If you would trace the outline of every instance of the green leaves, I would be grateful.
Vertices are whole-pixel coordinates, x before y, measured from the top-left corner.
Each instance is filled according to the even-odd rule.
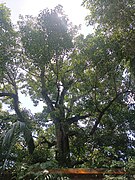
[[[129,0],[125,1],[125,0],[120,1],[118,0],[114,0],[113,2],[104,0],[94,0],[96,1],[90,0],[88,0],[84,1],[84,3],[85,7],[90,10],[90,14],[87,18],[91,24],[99,23],[97,24],[101,27],[110,28],[110,31],[115,29],[111,29],[113,28],[117,29],[118,32],[120,30],[117,28],[123,27],[121,28],[129,27],[134,25],[134,13],[135,9],[134,4],[134,0]]]
[[[28,149],[30,153],[33,153],[34,149],[34,145],[33,140],[30,129],[27,126],[24,122],[16,121],[18,122],[16,122],[13,124],[11,129],[9,129],[5,136],[3,140],[3,147],[7,149],[9,149],[13,143],[13,139],[18,138],[20,133],[20,132],[24,134],[24,138],[26,142],[27,146],[28,144]]]
[[[3,148],[5,146],[6,147],[10,147],[11,145],[12,140],[16,129],[16,123],[12,125],[14,126],[9,130],[8,131],[5,136],[3,140]]]
[[[94,25],[94,23],[97,27],[96,30],[101,30],[107,37],[112,38],[113,38],[114,42],[113,41],[114,45],[117,44],[116,50],[117,52],[120,48],[124,56],[125,60],[131,63],[130,68],[131,66],[131,72],[134,76],[134,63],[135,65],[134,60],[135,40],[135,5],[134,0],[126,0],[128,1],[123,0],[119,1],[119,0],[110,1],[102,0],[94,0],[96,1],[90,0],[88,0],[84,1],[84,3],[85,7],[90,10],[90,15],[86,17],[90,24]]]
[[[13,28],[13,27],[10,20],[10,11],[4,4],[0,4],[0,82],[1,82],[4,76],[4,72],[8,70],[6,69],[9,64],[12,64],[14,55],[15,55],[16,49],[15,51],[16,43],[16,37],[17,35]]]
[[[71,34],[69,32],[68,21],[67,17],[63,14],[62,8],[61,6],[57,6],[54,10],[45,9],[39,14],[37,18],[35,18],[31,16],[26,16],[25,20],[22,16],[19,22],[21,37],[21,38],[27,57],[31,59],[39,67],[41,67],[45,65],[50,62],[53,57],[56,58],[55,56],[58,56],[62,54],[62,52],[68,50],[73,47]]]

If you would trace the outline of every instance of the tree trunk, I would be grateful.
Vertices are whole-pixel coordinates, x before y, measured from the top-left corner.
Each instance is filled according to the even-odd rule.
[[[70,165],[70,153],[69,144],[68,129],[68,125],[65,124],[67,123],[60,122],[55,124],[56,132],[57,148],[56,154],[56,158],[58,162],[61,167],[69,167]]]

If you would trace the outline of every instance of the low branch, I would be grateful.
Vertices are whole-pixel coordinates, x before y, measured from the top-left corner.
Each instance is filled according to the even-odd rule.
[[[43,139],[44,140],[40,142],[39,145],[42,144],[47,144],[48,146],[48,148],[50,148],[56,145],[56,141],[51,142],[49,141],[44,137],[42,137]]]
[[[71,167],[75,167],[74,166],[85,164],[84,163],[89,161],[87,158],[85,159],[71,162]]]
[[[80,135],[81,134],[77,131],[72,131],[74,130],[70,131],[69,130],[68,135],[69,137],[76,136]]]
[[[68,124],[71,124],[77,122],[82,119],[85,119],[91,116],[91,114],[87,114],[83,116],[77,115],[71,118],[68,118],[67,120]]]

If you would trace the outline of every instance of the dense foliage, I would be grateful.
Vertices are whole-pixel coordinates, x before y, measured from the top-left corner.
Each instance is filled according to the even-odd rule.
[[[59,5],[53,9],[44,9],[37,17],[29,16],[20,16],[17,28],[13,26],[10,20],[10,10],[1,3],[0,7],[0,91],[1,103],[9,106],[11,112],[4,111],[1,106],[0,113],[0,132],[1,136],[0,141],[0,163],[1,168],[12,169],[19,173],[21,178],[29,174],[40,166],[42,171],[44,168],[65,167],[104,167],[108,168],[119,167],[124,167],[127,162],[131,162],[134,154],[135,142],[134,144],[135,128],[134,94],[135,82],[135,58],[134,54],[135,50],[135,5],[133,0],[123,1],[84,0],[83,5],[90,10],[90,15],[85,18],[90,24],[95,25],[95,32],[86,36],[78,34],[77,27],[72,25],[64,13],[62,6]],[[27,109],[22,108],[19,99],[18,93],[28,94],[36,107],[40,102],[44,103],[43,111],[38,113],[31,112]]]

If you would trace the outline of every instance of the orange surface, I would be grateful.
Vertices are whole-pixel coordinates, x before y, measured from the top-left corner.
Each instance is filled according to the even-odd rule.
[[[112,174],[116,175],[114,174],[119,175],[123,175],[128,173],[120,169],[108,170],[100,168],[101,169],[92,169],[76,168],[69,168],[67,169],[53,169],[47,170],[50,172],[48,173],[55,174],[79,174],[77,175],[81,174],[79,175],[84,174],[88,174],[92,175],[105,174],[112,175],[110,174],[114,175]]]

